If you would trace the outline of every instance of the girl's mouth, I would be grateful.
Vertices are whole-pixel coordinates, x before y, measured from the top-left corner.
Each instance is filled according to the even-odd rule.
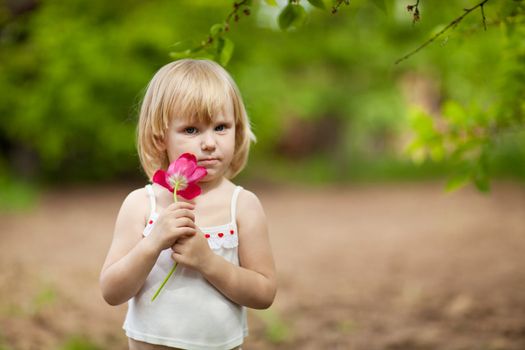
[[[211,166],[216,164],[220,161],[216,158],[209,158],[207,159],[203,159],[198,161],[198,164],[202,166]]]

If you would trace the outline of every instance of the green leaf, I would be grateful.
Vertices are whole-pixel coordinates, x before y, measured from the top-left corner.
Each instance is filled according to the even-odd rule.
[[[183,40],[185,41],[180,41],[176,43],[172,46],[174,50],[175,51],[170,52],[169,55],[172,59],[179,59],[191,57],[192,55],[193,54],[201,50],[202,48],[201,46],[197,45],[195,41],[193,40]]]
[[[372,0],[373,4],[376,6],[382,11],[386,14],[388,13],[387,8],[385,0]]]
[[[481,192],[485,192],[485,193],[490,191],[490,183],[488,177],[489,176],[477,176],[475,177],[474,178],[474,183],[479,191]]]
[[[191,56],[193,57],[191,58],[199,59],[214,60],[215,60],[215,56],[212,54],[204,53],[200,53],[196,55]]]
[[[268,4],[270,6],[274,7],[278,6],[277,2],[275,1],[277,0],[265,0],[266,4]]]
[[[462,128],[466,126],[467,118],[467,114],[465,110],[462,105],[457,102],[452,100],[447,100],[442,109],[443,116],[451,123]]]
[[[222,66],[226,66],[230,60],[232,56],[234,48],[234,44],[230,39],[226,38],[219,38],[218,55],[218,61]]]
[[[419,150],[424,147],[423,146],[421,140],[417,138],[415,138],[408,144],[405,150],[406,153],[410,155],[413,152]]]
[[[475,139],[469,139],[460,143],[457,140],[455,144],[454,143],[455,149],[450,154],[450,160],[456,162],[461,162],[466,154],[473,151],[480,147],[480,145],[479,140]]]
[[[410,113],[410,121],[412,129],[416,132],[421,139],[426,141],[427,140],[434,138],[437,134],[434,128],[434,122],[433,118],[421,109],[413,108]]]
[[[308,4],[309,3],[313,6],[320,9],[326,9],[326,6],[323,0],[308,0]]]
[[[181,40],[183,41],[176,42],[176,43],[172,45],[173,50],[177,52],[181,52],[184,51],[189,50],[196,45],[196,42],[193,40]]]
[[[445,156],[445,150],[442,143],[441,144],[441,140],[437,140],[430,148],[429,152],[431,157],[434,162],[439,162],[443,160]]]
[[[225,28],[225,27],[224,23],[216,23],[218,24],[214,24],[210,29],[210,34],[213,38],[217,37],[217,35],[223,32]]]
[[[469,183],[470,179],[470,174],[468,173],[462,173],[454,175],[451,179],[449,179],[446,185],[445,190],[447,192],[452,192],[464,186]]]
[[[294,13],[293,9],[294,5],[290,4],[283,9],[278,18],[278,23],[281,30],[286,30],[290,27],[294,20]]]
[[[184,51],[176,52],[171,52],[169,53],[169,57],[175,60],[186,58],[187,58],[191,56],[191,52],[188,50]]]
[[[489,165],[488,164],[488,155],[490,144],[484,144],[482,152],[474,168],[474,174],[473,179],[475,184],[479,191],[486,192],[490,191],[490,186],[488,170]]]
[[[279,27],[283,30],[287,30],[291,27],[298,28],[305,23],[306,15],[306,11],[301,5],[297,4],[288,4],[281,12],[278,18]]]
[[[406,149],[406,153],[410,156],[411,160],[416,164],[422,164],[424,161],[426,157],[424,146],[421,141],[420,139],[415,139],[408,145]]]

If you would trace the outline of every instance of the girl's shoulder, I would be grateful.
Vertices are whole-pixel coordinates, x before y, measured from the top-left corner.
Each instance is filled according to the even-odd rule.
[[[255,193],[245,188],[242,188],[239,193],[239,198],[238,200],[243,202],[244,204],[253,205],[254,205],[261,202]]]
[[[144,202],[144,200],[148,198],[148,193],[145,187],[141,187],[133,190],[127,194],[126,199],[125,197],[124,202],[128,201],[129,202],[135,205],[138,205]]]
[[[122,202],[121,212],[125,212],[126,216],[133,216],[137,218],[143,218],[144,224],[147,220],[147,214],[149,210],[149,206],[148,193],[144,186],[140,188],[130,191]]]
[[[237,211],[239,212],[247,207],[249,208],[247,211],[257,209],[258,207],[263,208],[256,194],[248,190],[243,187],[237,185],[230,180],[226,180],[224,183],[223,188],[220,195],[226,198],[231,198],[234,193],[238,187],[242,187],[241,188],[237,196],[237,204],[236,202]]]
[[[258,221],[266,219],[263,206],[257,195],[249,190],[243,188],[240,192],[238,196],[237,205],[237,215],[238,221],[250,221],[254,220]]]

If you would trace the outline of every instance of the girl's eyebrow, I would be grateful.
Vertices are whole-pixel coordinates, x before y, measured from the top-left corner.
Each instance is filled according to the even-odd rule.
[[[193,119],[181,118],[177,118],[173,120],[173,123],[175,127],[191,126],[198,126],[202,124],[216,124],[220,123],[223,124],[232,123],[234,122],[234,118],[230,117],[230,119],[227,115],[223,114],[221,114],[216,116],[209,121],[199,121],[197,118]]]
[[[198,124],[199,122],[198,120],[188,119],[178,118],[180,119],[175,120],[175,125],[181,126],[181,125]]]
[[[219,122],[220,121],[225,122],[229,122],[233,120],[234,118],[229,116],[225,114],[221,114],[217,116],[214,119],[215,122]]]

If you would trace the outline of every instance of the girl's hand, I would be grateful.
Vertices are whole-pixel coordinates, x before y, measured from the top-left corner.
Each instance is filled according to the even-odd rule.
[[[195,217],[193,212],[194,204],[180,201],[169,205],[160,215],[151,233],[146,237],[150,239],[154,246],[159,252],[174,245],[177,240],[183,237],[190,237],[196,234],[196,227],[194,221]]]
[[[173,252],[172,259],[176,262],[183,265],[200,271],[209,264],[215,255],[209,246],[207,240],[202,232],[197,229],[197,233],[190,237],[184,237],[176,241],[176,242],[172,247]]]

